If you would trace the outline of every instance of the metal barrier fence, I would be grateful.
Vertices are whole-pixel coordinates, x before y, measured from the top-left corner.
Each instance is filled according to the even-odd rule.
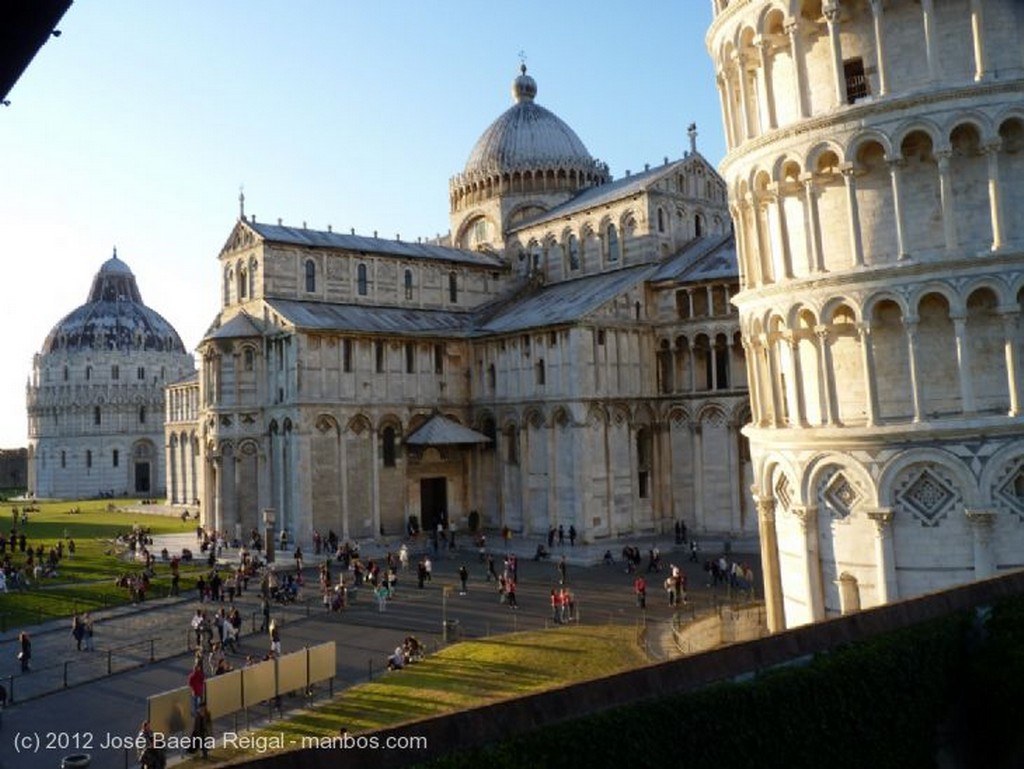
[[[93,652],[84,651],[56,664],[32,667],[31,673],[15,673],[0,679],[5,682],[9,702],[22,701],[94,681],[109,675],[134,669],[158,661],[172,658],[196,650],[194,633],[188,625],[190,614],[185,613],[175,616],[150,615],[144,611],[135,614],[118,617],[116,631],[112,627],[103,635],[108,638],[115,634],[121,637],[137,634],[142,629],[149,637],[113,647],[99,647]],[[311,607],[309,602],[282,605],[274,604],[273,617],[280,626],[311,615]],[[250,635],[257,635],[261,614],[255,610],[249,619]],[[152,616],[156,616],[163,621],[160,626],[153,626]],[[97,627],[102,633],[107,626],[101,622]],[[182,606],[193,607],[191,602],[183,602]]]

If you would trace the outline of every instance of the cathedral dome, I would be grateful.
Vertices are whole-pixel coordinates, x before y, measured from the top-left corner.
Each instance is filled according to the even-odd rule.
[[[178,334],[168,321],[143,303],[133,274],[128,266],[118,258],[115,251],[114,255],[104,263],[94,277],[87,302],[67,315],[53,327],[43,344],[42,353],[113,350],[128,352],[133,351],[186,352]]]
[[[593,168],[595,161],[574,131],[557,116],[534,101],[537,91],[536,81],[527,74],[524,64],[520,75],[513,81],[512,90],[515,104],[498,117],[484,132],[471,151],[464,170],[464,174],[482,173],[486,174],[551,167],[578,168]]]

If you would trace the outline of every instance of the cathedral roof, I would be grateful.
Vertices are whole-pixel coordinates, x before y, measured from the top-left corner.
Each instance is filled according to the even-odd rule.
[[[694,239],[686,244],[680,251],[664,261],[653,275],[649,278],[651,282],[670,281],[685,283],[704,281],[726,278],[734,278],[738,276],[738,265],[735,239],[732,233],[721,235]]]
[[[553,113],[535,102],[537,87],[535,80],[527,74],[523,65],[519,76],[514,80],[512,90],[515,103],[492,123],[484,132],[473,147],[465,166],[464,173],[468,175],[476,173],[489,174],[541,168],[590,168],[598,165],[575,132]]]
[[[129,267],[118,258],[116,252],[104,263],[94,277],[87,302],[67,315],[53,327],[43,344],[42,353],[113,350],[128,352],[135,351],[186,352],[177,332],[161,315],[143,303],[135,278]]]
[[[501,305],[495,314],[480,321],[473,331],[477,333],[513,333],[529,329],[551,325],[576,324],[600,306],[612,300],[649,276],[656,267],[652,265],[641,265],[546,285]]]
[[[432,244],[325,231],[244,221],[244,224],[267,241],[310,247],[322,247],[416,259],[430,259],[461,263],[468,263],[490,267],[504,267],[503,263],[498,257],[484,252],[459,249]]]
[[[276,299],[267,299],[266,303],[279,315],[298,328],[312,330],[357,332],[371,334],[390,334],[399,333],[412,336],[460,335],[468,331],[473,316],[466,312],[454,312],[405,307],[327,303],[323,302]]]

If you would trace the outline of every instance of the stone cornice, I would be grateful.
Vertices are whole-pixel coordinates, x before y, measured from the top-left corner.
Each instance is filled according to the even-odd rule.
[[[962,99],[984,96],[1017,93],[1024,94],[1024,77],[1009,81],[971,82],[960,87],[916,92],[903,96],[892,96],[880,97],[877,101],[859,102],[853,105],[847,105],[828,114],[805,118],[793,124],[763,134],[730,150],[719,164],[719,171],[728,181],[731,166],[749,158],[765,148],[805,136],[816,139],[813,134],[826,130],[833,135],[837,132],[839,125],[849,124],[851,130],[867,130],[871,128],[870,120],[879,116],[894,117],[900,112]]]
[[[779,297],[788,298],[798,295],[803,301],[821,291],[830,298],[838,294],[868,293],[885,288],[891,289],[903,283],[912,283],[917,279],[935,280],[937,271],[945,279],[953,277],[969,277],[977,274],[990,275],[997,272],[1002,279],[1014,279],[1014,268],[1024,272],[1024,251],[1017,249],[1004,249],[996,252],[989,251],[958,258],[920,261],[913,258],[891,263],[853,268],[836,273],[822,273],[743,290],[731,297],[744,315],[753,310],[774,305]]]

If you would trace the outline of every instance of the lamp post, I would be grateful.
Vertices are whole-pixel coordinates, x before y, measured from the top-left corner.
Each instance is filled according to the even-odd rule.
[[[266,562],[273,563],[275,559],[274,542],[274,526],[276,518],[276,512],[274,508],[265,508],[263,512],[264,532],[264,543]]]

